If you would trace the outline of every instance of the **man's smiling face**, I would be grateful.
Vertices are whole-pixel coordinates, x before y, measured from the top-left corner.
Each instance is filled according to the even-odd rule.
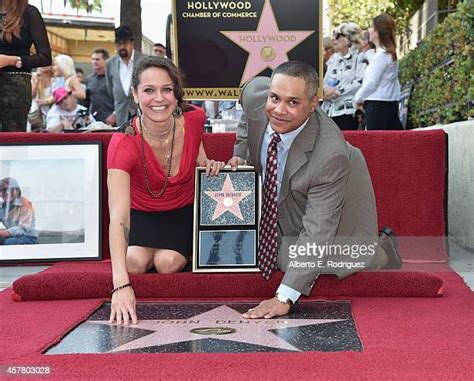
[[[318,100],[317,95],[309,93],[309,90],[303,78],[294,77],[283,74],[275,74],[272,79],[265,109],[266,114],[274,131],[280,133],[287,133],[299,128],[316,108]]]

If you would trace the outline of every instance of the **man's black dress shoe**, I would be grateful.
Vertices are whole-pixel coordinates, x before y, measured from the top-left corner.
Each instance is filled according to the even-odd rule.
[[[384,227],[379,233],[379,242],[385,252],[387,256],[387,264],[381,269],[400,269],[402,266],[402,260],[398,252],[399,247],[397,238],[394,232],[388,227]]]

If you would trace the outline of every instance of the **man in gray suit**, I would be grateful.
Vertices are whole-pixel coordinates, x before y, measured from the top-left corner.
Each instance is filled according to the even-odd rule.
[[[131,82],[133,71],[135,64],[141,57],[141,53],[134,50],[134,41],[131,29],[127,26],[121,26],[115,29],[115,45],[117,54],[106,61],[106,79],[108,91],[113,97],[114,101],[115,125],[120,126],[128,121],[131,116],[135,115],[136,111],[136,107],[133,101],[131,91]]]
[[[315,70],[303,62],[289,61],[276,68],[271,78],[263,77],[254,78],[242,89],[241,101],[245,114],[245,122],[240,123],[233,157],[229,162],[233,169],[242,164],[252,165],[265,178],[268,167],[267,156],[273,137],[277,132],[280,140],[277,144],[277,169],[276,176],[277,198],[278,267],[286,273],[274,298],[264,301],[243,315],[246,318],[269,318],[287,314],[301,294],[309,295],[320,273],[334,273],[341,278],[361,269],[400,268],[401,262],[396,251],[396,241],[389,236],[389,230],[378,239],[375,197],[369,173],[361,151],[347,143],[338,127],[318,106],[318,77]],[[355,256],[329,255],[328,245],[351,245],[355,250],[372,245],[372,252],[358,253],[363,257],[361,268],[354,267]],[[264,181],[264,200],[266,186]]]

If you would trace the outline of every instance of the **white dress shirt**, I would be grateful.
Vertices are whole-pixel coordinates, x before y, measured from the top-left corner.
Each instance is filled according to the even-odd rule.
[[[128,62],[128,64],[127,65],[121,57],[120,59],[119,70],[119,74],[122,87],[126,96],[130,96],[129,95],[131,88],[133,69],[134,56],[135,50],[133,50],[130,58]]]
[[[280,133],[281,140],[277,145],[277,160],[278,164],[277,173],[277,192],[280,192],[282,180],[289,150],[294,140],[308,122],[309,117],[299,128],[290,132],[284,134]],[[271,141],[274,131],[269,123],[266,129],[263,140],[261,152],[262,180],[264,182],[265,176],[267,153],[268,147]],[[277,293],[287,298],[291,299],[293,303],[296,303],[301,294],[301,293],[283,284],[280,284]]]
[[[398,78],[398,60],[394,61],[390,53],[387,53],[385,49],[378,47],[376,52],[371,59],[363,77],[362,87],[357,92],[355,96],[355,103],[362,104],[365,100],[382,101],[400,101],[400,86]]]

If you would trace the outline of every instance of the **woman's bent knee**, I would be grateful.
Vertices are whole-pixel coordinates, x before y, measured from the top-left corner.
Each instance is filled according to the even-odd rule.
[[[131,274],[141,274],[146,273],[151,266],[153,253],[152,249],[145,248],[139,247],[129,247],[126,257],[127,271]]]
[[[154,258],[154,263],[156,270],[160,273],[166,274],[171,273],[176,273],[182,270],[187,264],[187,260],[184,256],[177,252],[173,250],[168,250],[162,249],[156,251]]]

